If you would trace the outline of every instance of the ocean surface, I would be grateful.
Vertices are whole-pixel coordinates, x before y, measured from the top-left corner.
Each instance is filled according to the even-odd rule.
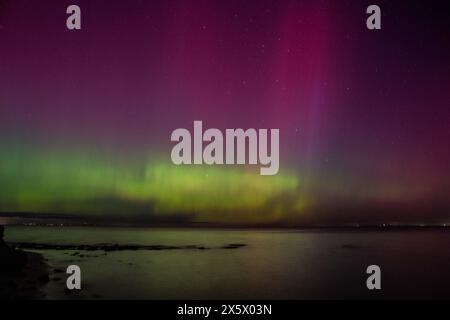
[[[6,241],[51,244],[78,244],[100,245],[105,244],[159,246],[157,250],[90,251],[73,249],[61,249],[31,250],[42,254],[47,260],[51,270],[50,281],[43,287],[47,299],[278,299],[419,298],[450,298],[450,231],[433,229],[400,231],[279,230],[192,229],[97,228],[91,227],[16,227],[8,226],[5,235]],[[80,292],[70,293],[65,290],[66,269],[71,263],[81,267],[82,288]],[[368,290],[366,286],[366,267],[373,264],[381,267],[381,290]],[[246,244],[239,247],[226,247],[231,244]]]

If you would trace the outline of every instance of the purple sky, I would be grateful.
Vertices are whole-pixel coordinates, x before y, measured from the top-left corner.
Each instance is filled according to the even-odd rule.
[[[0,0],[0,145],[29,145],[41,148],[86,149],[112,156],[125,153],[137,158],[152,152],[170,157],[170,132],[179,127],[191,128],[193,120],[202,120],[205,127],[226,128],[280,128],[281,169],[307,176],[309,181],[318,181],[309,187],[324,195],[324,205],[354,206],[352,200],[365,202],[364,192],[378,190],[368,206],[373,207],[394,201],[396,208],[415,207],[419,204],[431,209],[426,218],[449,208],[450,118],[450,31],[448,23],[448,7],[443,2],[408,2],[376,1],[382,9],[382,30],[368,31],[365,26],[367,1],[112,1],[42,1]],[[66,6],[77,3],[82,9],[82,31],[70,31],[65,28]]]

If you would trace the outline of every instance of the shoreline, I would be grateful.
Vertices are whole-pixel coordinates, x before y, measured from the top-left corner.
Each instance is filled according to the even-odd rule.
[[[0,226],[0,299],[7,299],[11,300],[18,299],[41,299],[45,298],[42,288],[50,281],[49,274],[49,267],[45,261],[45,258],[39,253],[24,251],[10,246],[5,243],[3,239],[4,231],[4,226]]]
[[[36,260],[25,269],[30,273],[42,266],[42,255],[48,268],[49,283],[40,283],[35,276],[33,282],[45,295],[33,289],[27,292],[22,284],[4,296],[8,300],[15,299],[78,300],[153,299],[195,299],[232,297],[238,299],[329,299],[372,298],[371,293],[364,290],[366,267],[374,262],[383,269],[385,282],[389,284],[377,298],[419,298],[450,297],[450,280],[441,277],[449,270],[450,254],[446,249],[450,242],[450,233],[437,231],[389,233],[326,233],[316,232],[298,233],[287,230],[283,232],[206,232],[202,229],[187,233],[129,229],[123,231],[113,230],[91,230],[85,233],[76,228],[65,233],[57,228],[20,230],[7,226],[5,241],[9,246],[24,254],[29,250]],[[67,266],[76,264],[83,270],[82,291],[66,290]],[[416,281],[411,285],[412,277]]]

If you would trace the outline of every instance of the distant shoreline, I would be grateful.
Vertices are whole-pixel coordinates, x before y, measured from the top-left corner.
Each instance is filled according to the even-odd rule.
[[[210,222],[200,222],[187,219],[180,219],[179,215],[173,214],[165,218],[152,216],[148,217],[131,218],[122,217],[119,219],[115,217],[106,218],[104,217],[88,217],[84,215],[55,213],[11,212],[0,212],[0,224],[5,224],[9,226],[73,227],[138,228],[181,229],[199,229],[203,228],[208,229],[247,229],[251,230],[256,229],[307,230],[384,230],[413,230],[436,229],[450,230],[450,223],[438,222],[429,223],[415,222],[371,222],[367,223],[353,222],[319,223],[300,223],[280,221],[278,222],[261,222],[257,223],[241,222],[226,222],[222,223]]]
[[[353,225],[333,226],[285,226],[249,225],[242,226],[232,225],[209,225],[201,224],[177,225],[143,225],[127,224],[123,225],[113,224],[90,224],[44,223],[9,223],[7,227],[38,227],[61,228],[119,228],[142,229],[179,230],[188,229],[233,230],[255,230],[268,231],[272,230],[287,231],[351,231],[355,232],[362,231],[422,231],[431,230],[450,231],[450,225],[386,225],[382,226],[376,225],[352,226]]]

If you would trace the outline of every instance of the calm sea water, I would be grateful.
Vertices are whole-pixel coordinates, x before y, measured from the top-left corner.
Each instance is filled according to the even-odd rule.
[[[450,232],[435,230],[414,231],[356,232],[291,230],[262,230],[169,229],[42,227],[7,227],[6,241],[59,244],[100,244],[104,243],[183,246],[194,245],[213,247],[209,250],[184,249],[149,251],[118,251],[105,253],[101,251],[77,251],[84,256],[73,256],[74,250],[41,250],[52,269],[64,269],[71,264],[80,265],[82,272],[82,291],[73,295],[65,293],[65,273],[52,273],[51,280],[44,288],[48,298],[163,299],[305,299],[328,298],[344,299],[349,298],[450,298]],[[382,290],[370,292],[366,287],[366,267],[372,264],[380,265],[382,273]],[[218,248],[231,243],[241,243],[247,246],[236,249],[222,249]]]

